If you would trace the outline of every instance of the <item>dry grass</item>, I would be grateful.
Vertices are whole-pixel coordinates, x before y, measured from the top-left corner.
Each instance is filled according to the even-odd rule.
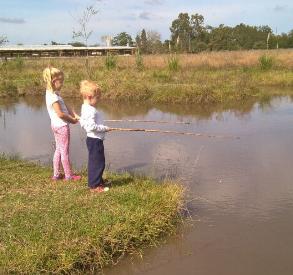
[[[198,54],[178,54],[177,56],[180,61],[181,68],[210,68],[215,69],[249,67],[257,67],[259,64],[259,58],[266,53],[274,58],[278,67],[292,69],[293,67],[293,50],[270,50],[269,51],[263,50],[237,51],[202,52]],[[170,55],[166,54],[162,54],[158,55],[147,55],[143,56],[143,60],[145,68],[150,69],[163,69],[167,67]],[[61,58],[59,59],[47,59],[37,60],[37,63],[43,67],[49,64],[62,64],[64,69],[74,66],[74,67],[79,68],[84,65],[84,58]],[[117,58],[118,68],[123,69],[135,68],[135,56],[120,56]],[[96,58],[91,58],[93,64],[94,62],[94,67],[104,69],[106,57],[98,57]],[[32,64],[36,64],[36,60],[29,60],[25,63]]]
[[[110,70],[105,65],[106,57],[89,58],[89,66],[85,69],[85,58],[64,58],[28,60],[14,60],[4,63],[0,67],[0,97],[29,94],[33,95],[45,93],[41,75],[43,68],[50,64],[63,70],[65,74],[65,85],[63,91],[63,96],[78,97],[79,82],[83,79],[90,78],[100,83],[104,91],[103,98],[111,100],[120,100],[145,101],[165,103],[197,103],[224,102],[232,100],[240,100],[251,97],[257,98],[272,95],[268,91],[270,87],[279,88],[287,87],[293,89],[293,50],[273,50],[269,51],[256,50],[252,51],[214,52],[186,55],[176,55],[176,70],[170,68],[170,60],[175,56],[163,55],[149,55],[143,57],[144,69],[137,70],[135,56],[118,56],[116,67]],[[272,63],[269,68],[264,70],[261,61],[265,54]]]
[[[204,52],[197,54],[183,54],[177,55],[180,62],[181,68],[208,68],[215,69],[249,67],[257,67],[259,63],[259,59],[262,55],[267,54],[271,55],[275,60],[279,67],[290,69],[293,69],[293,50],[272,50],[268,51],[260,50],[253,50],[249,51],[242,51],[208,52]],[[169,55],[165,54],[166,55],[152,55],[144,56],[144,64],[146,68],[151,69],[162,69],[167,67]],[[133,67],[135,63],[135,57],[131,56],[132,57],[120,57],[120,60],[124,58],[123,66],[121,65],[119,66],[126,68]]]

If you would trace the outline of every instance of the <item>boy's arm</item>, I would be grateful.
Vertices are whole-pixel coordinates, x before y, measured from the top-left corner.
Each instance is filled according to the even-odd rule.
[[[82,128],[83,128],[88,132],[92,131],[99,132],[106,132],[110,130],[110,128],[104,125],[100,124],[96,124],[95,119],[95,112],[90,112],[89,114],[88,112],[86,116],[81,115],[80,120],[79,119]]]

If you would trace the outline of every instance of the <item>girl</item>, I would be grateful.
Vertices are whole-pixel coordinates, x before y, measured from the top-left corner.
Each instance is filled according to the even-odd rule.
[[[43,72],[43,78],[46,84],[46,102],[47,108],[51,121],[51,125],[53,133],[55,138],[56,148],[54,155],[53,162],[54,174],[51,180],[58,180],[63,178],[60,172],[60,161],[61,161],[65,175],[65,180],[80,180],[82,176],[74,175],[72,172],[70,163],[69,158],[69,154],[70,132],[69,123],[76,124],[78,121],[74,113],[65,103],[60,95],[60,91],[63,85],[64,77],[63,72],[58,69],[48,66]]]

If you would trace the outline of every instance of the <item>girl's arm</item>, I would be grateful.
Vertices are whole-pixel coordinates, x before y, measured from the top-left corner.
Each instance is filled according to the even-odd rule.
[[[75,117],[76,113],[75,113],[74,109],[73,109],[70,107],[65,103],[64,103],[70,115],[70,116]]]
[[[56,111],[57,116],[63,120],[65,120],[65,121],[70,123],[75,124],[78,122],[78,119],[73,116],[69,114],[64,113],[61,108],[59,102],[57,101],[58,102],[54,102],[52,106],[53,106],[55,113]]]

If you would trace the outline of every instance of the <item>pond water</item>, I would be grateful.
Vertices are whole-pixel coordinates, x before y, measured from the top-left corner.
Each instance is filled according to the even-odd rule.
[[[283,97],[260,103],[251,101],[229,106],[177,106],[138,104],[104,103],[97,106],[106,119],[136,119],[169,121],[169,124],[118,122],[106,124],[115,127],[159,129],[239,136],[241,139],[223,139],[136,132],[111,132],[107,134],[105,145],[107,166],[112,170],[142,173],[158,178],[170,177],[178,179],[187,187],[190,212],[194,222],[180,229],[177,235],[170,238],[159,247],[146,250],[142,259],[131,255],[114,267],[105,270],[106,275],[141,274],[153,275],[164,274],[198,274],[202,275],[217,274],[229,275],[242,274],[293,274],[293,107],[293,103],[290,97]],[[35,97],[13,100],[0,100],[0,153],[17,154],[26,159],[50,163],[54,146],[49,120],[43,98]],[[76,168],[85,167],[87,155],[85,143],[85,135],[78,125],[71,125],[71,160]],[[77,101],[69,101],[78,111],[81,103]],[[179,121],[191,122],[189,124],[174,124]]]

